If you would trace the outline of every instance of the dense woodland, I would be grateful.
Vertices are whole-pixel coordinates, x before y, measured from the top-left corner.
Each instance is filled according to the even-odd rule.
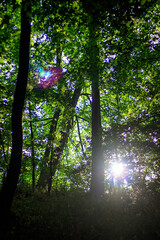
[[[30,240],[34,239],[45,240],[58,239],[83,240],[93,239],[106,240],[155,240],[160,239],[160,128],[160,8],[159,1],[143,0],[55,0],[5,0],[0,3],[0,151],[0,196],[1,230],[0,235],[2,239]],[[50,69],[61,69],[62,73],[57,81],[50,85],[39,88],[40,84],[45,84],[50,74]]]

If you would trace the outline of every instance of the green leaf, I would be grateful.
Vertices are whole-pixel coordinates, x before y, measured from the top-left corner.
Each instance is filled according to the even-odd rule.
[[[5,60],[1,58],[0,59],[0,64],[5,64]]]

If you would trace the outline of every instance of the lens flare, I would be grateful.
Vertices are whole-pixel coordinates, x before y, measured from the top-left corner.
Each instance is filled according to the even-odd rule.
[[[44,71],[41,67],[39,72],[40,78],[40,83],[38,84],[38,88],[43,89],[49,88],[53,85],[54,85],[61,79],[62,75],[62,69],[57,67],[52,67],[54,68],[45,69]]]

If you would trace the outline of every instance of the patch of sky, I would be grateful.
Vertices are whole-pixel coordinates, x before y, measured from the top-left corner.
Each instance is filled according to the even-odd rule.
[[[152,100],[152,97],[148,97],[147,100],[150,100],[148,101]]]
[[[17,30],[18,29],[16,25],[12,28],[15,30]]]
[[[30,150],[23,149],[24,156],[25,155],[29,157],[32,155]]]

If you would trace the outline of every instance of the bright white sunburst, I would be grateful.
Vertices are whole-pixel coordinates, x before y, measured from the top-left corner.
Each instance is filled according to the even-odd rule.
[[[119,163],[114,163],[112,166],[111,171],[113,176],[115,177],[119,177],[123,174],[124,170],[124,168],[123,164]]]

